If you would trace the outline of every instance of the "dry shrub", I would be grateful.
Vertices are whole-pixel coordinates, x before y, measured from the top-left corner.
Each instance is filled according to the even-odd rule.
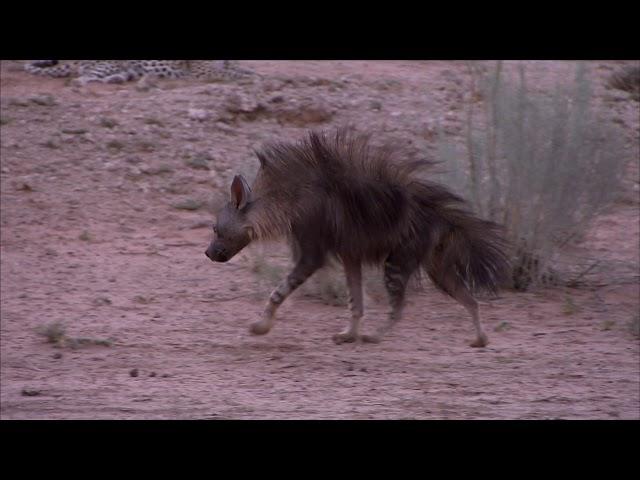
[[[640,63],[635,63],[635,64],[622,67],[614,72],[609,78],[607,82],[609,87],[631,93],[633,99],[640,102]]]
[[[442,179],[471,201],[472,206],[479,215],[504,225],[514,245],[513,259],[514,263],[513,288],[523,290],[535,285],[559,282],[559,273],[552,268],[562,246],[585,231],[589,221],[613,200],[619,188],[625,159],[621,134],[611,124],[598,118],[592,108],[591,88],[585,63],[578,63],[573,81],[568,84],[557,84],[553,92],[538,93],[529,88],[524,66],[519,64],[517,79],[506,78],[500,61],[495,68],[484,73],[470,64],[472,83],[471,99],[483,98],[484,102],[478,107],[473,99],[467,106],[467,137],[465,146],[454,144],[440,135],[439,155],[448,168]]]

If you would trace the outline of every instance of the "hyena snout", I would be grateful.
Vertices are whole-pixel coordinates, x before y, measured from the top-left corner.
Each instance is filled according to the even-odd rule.
[[[205,252],[205,255],[212,261],[220,262],[224,262],[228,261],[231,257],[226,249],[220,245],[216,245],[212,243]]]

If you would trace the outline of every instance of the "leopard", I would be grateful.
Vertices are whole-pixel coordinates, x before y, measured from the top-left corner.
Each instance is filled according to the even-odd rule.
[[[190,78],[208,81],[230,81],[260,76],[256,73],[240,67],[238,61],[226,60],[219,61],[211,60],[34,60],[26,63],[24,67],[26,72],[36,75],[57,78],[72,78],[74,83],[78,85],[85,85],[90,82],[111,83],[123,83],[150,77],[164,79],[186,79]]]

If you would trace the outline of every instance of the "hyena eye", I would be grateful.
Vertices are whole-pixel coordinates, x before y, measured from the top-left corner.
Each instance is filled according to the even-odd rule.
[[[217,234],[218,232],[218,230],[216,226],[214,224],[213,228],[213,232]]]

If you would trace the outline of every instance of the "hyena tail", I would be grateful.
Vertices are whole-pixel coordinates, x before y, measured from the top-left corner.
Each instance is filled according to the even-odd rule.
[[[465,289],[471,294],[481,291],[485,291],[495,295],[499,288],[507,284],[510,277],[510,263],[507,255],[508,243],[503,237],[499,226],[491,222],[479,219],[463,212],[456,212],[456,218],[447,231],[443,232],[430,254],[424,260],[423,265],[429,276],[436,285],[450,295],[455,296],[461,289]]]

